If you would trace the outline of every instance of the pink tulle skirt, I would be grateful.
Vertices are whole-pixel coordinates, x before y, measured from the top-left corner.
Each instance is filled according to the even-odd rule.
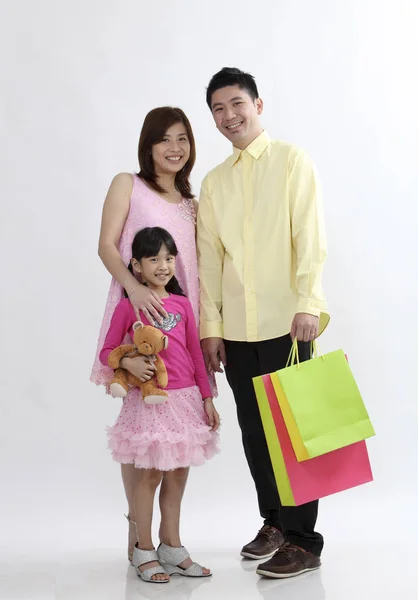
[[[202,465],[206,460],[212,458],[218,451],[218,433],[210,431],[204,409],[204,405],[198,386],[175,390],[167,390],[169,395],[166,402],[156,405],[149,405],[143,402],[140,392],[137,388],[130,391],[124,400],[120,414],[114,426],[108,428],[109,445],[114,460],[126,464],[134,464],[136,468],[154,469],[165,471],[183,467]]]

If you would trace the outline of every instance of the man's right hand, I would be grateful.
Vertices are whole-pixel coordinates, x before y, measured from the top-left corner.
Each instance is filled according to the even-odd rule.
[[[224,366],[226,365],[226,355],[224,343],[223,338],[213,337],[211,338],[207,338],[202,340],[201,344],[206,366],[209,372],[215,372],[224,373],[220,366],[221,361]]]

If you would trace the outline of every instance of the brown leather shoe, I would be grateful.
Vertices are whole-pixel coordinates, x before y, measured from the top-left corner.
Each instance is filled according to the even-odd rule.
[[[259,531],[256,537],[249,543],[244,546],[241,551],[241,556],[252,559],[262,559],[271,557],[280,547],[285,542],[282,534],[279,530],[272,526],[264,525]]]
[[[278,550],[270,560],[259,565],[256,571],[261,576],[272,578],[288,578],[296,576],[306,572],[318,569],[321,565],[321,561],[319,557],[294,545],[287,542],[282,546]]]

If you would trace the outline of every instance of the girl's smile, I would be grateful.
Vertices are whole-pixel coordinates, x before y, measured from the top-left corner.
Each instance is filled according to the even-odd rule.
[[[157,256],[143,257],[140,261],[132,258],[132,265],[135,271],[141,275],[142,279],[150,288],[160,293],[165,291],[165,287],[174,275],[175,273],[175,267],[176,257],[172,254],[170,252],[165,244],[163,243]]]

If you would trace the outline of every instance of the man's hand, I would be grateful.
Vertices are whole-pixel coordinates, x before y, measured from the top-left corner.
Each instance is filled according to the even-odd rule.
[[[226,355],[224,343],[222,338],[214,337],[208,338],[202,340],[201,344],[206,366],[209,372],[215,372],[224,373],[220,366],[221,361],[224,366],[226,365]]]
[[[312,341],[318,336],[319,322],[319,318],[315,316],[305,313],[297,313],[293,320],[290,334],[293,341],[296,337],[298,341],[302,341],[307,342]]]

